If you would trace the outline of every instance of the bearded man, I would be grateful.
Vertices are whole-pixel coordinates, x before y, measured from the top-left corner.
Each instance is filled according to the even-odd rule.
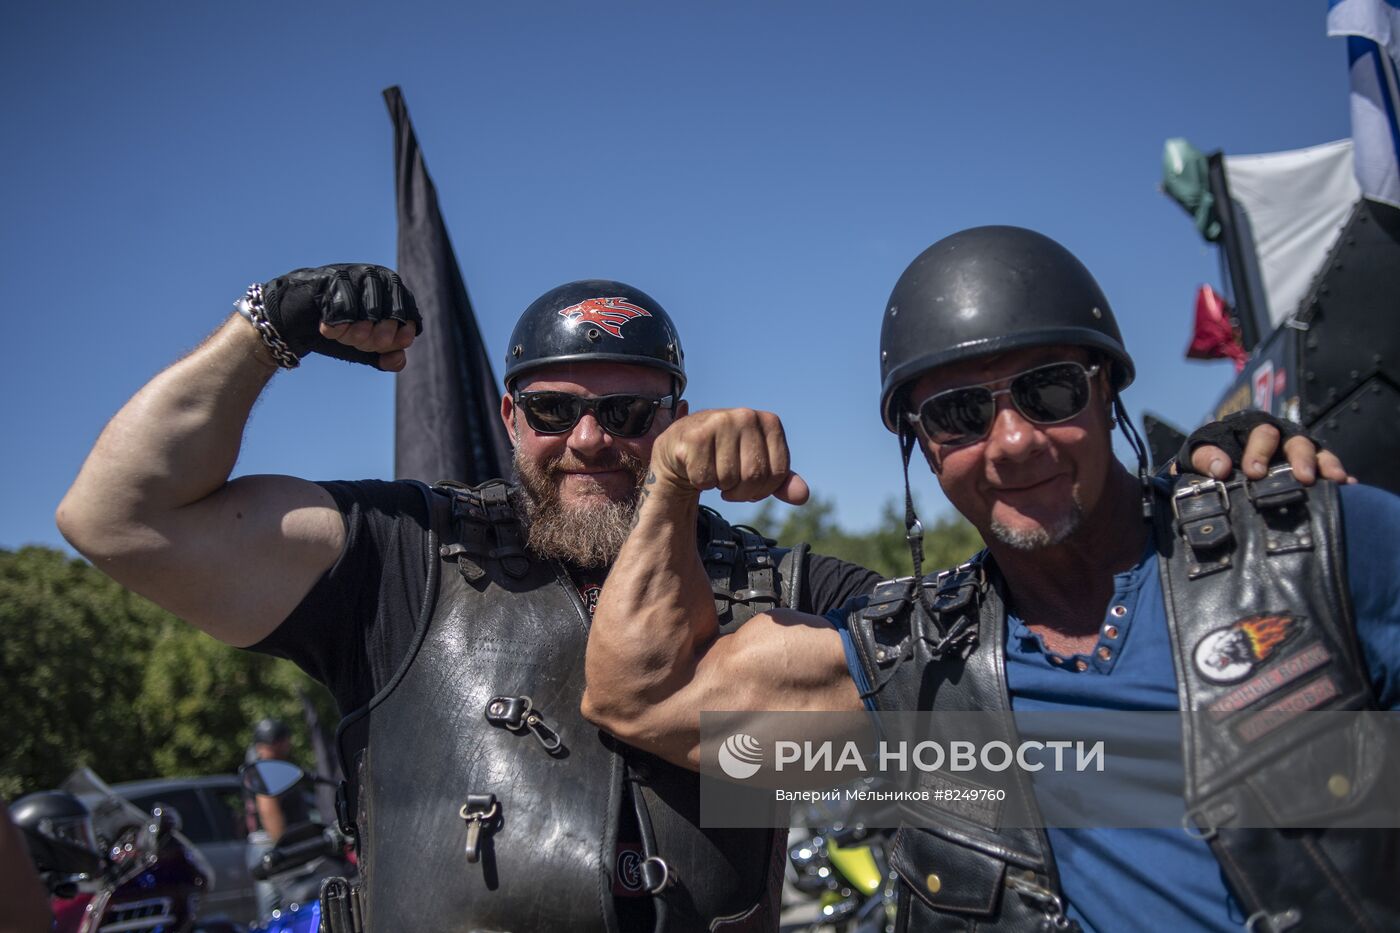
[[[60,529],[98,568],[224,642],[291,659],[330,688],[344,715],[338,741],[347,776],[340,822],[356,831],[362,877],[351,913],[355,930],[594,930],[775,929],[783,838],[773,831],[701,831],[695,775],[621,744],[580,717],[585,636],[602,582],[631,527],[655,435],[687,411],[682,343],[665,309],[639,289],[614,281],[579,281],[550,290],[525,311],[510,338],[500,412],[513,440],[518,485],[362,481],[314,483],[288,476],[230,477],[250,409],[273,374],[312,350],[396,372],[420,324],[414,300],[393,272],[373,265],[297,270],[250,291],[235,315],[193,353],[155,377],[110,422],[58,511]],[[850,563],[775,549],[772,542],[706,512],[695,535],[725,625],[779,605],[828,612],[878,580]]]

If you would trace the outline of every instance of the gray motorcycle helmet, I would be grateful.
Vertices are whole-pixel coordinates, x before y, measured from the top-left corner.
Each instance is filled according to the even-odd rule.
[[[898,410],[908,384],[937,366],[1033,346],[1054,345],[1087,346],[1110,360],[1112,385],[1119,392],[1134,380],[1134,367],[1111,309],[1096,280],[1073,254],[1051,238],[1027,229],[1010,226],[982,226],[955,233],[930,246],[909,265],[892,290],[884,315],[880,339],[881,415],[886,428],[897,433]]]

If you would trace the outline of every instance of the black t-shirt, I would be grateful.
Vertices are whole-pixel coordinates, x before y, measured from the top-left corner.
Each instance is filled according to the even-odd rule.
[[[428,562],[440,557],[426,553],[430,489],[417,483],[369,480],[322,482],[345,517],[346,540],[342,554],[283,623],[252,649],[291,660],[331,690],[343,714],[362,707],[390,680],[410,648],[425,599]],[[842,605],[851,597],[867,593],[881,577],[853,563],[812,554],[797,608],[819,616]],[[570,572],[591,612],[603,579],[601,575],[575,570]]]

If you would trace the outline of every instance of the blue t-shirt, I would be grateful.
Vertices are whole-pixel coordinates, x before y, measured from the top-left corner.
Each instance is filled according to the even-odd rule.
[[[1071,916],[1088,931],[1107,931],[1140,924],[1129,917],[1147,921],[1152,928],[1238,931],[1246,918],[1230,893],[1218,863],[1205,843],[1174,829],[1051,829],[1047,830]],[[1068,711],[1076,709],[1178,710],[1177,687],[1155,551],[1150,547],[1133,569],[1115,576],[1114,591],[1095,647],[1088,654],[1062,658],[1047,653],[1040,639],[1017,618],[1008,617],[1006,671],[1012,706],[1017,711]],[[1396,546],[1396,529],[1400,527],[1400,498],[1369,486],[1345,486],[1340,488],[1348,573],[1358,637],[1380,707],[1400,710],[1400,547]],[[842,614],[828,615],[841,631],[852,675],[863,692],[869,689]]]

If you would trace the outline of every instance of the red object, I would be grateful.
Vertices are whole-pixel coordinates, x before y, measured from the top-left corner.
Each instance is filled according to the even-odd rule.
[[[54,897],[50,903],[55,922],[53,929],[56,933],[79,933],[83,928],[83,922],[88,916],[87,908],[94,898],[92,893],[79,893],[73,898],[66,899]]]
[[[1242,346],[1236,329],[1231,318],[1229,304],[1209,284],[1200,286],[1196,297],[1194,330],[1186,356],[1193,359],[1213,359],[1228,358],[1233,359],[1237,373],[1243,370],[1248,355]]]

